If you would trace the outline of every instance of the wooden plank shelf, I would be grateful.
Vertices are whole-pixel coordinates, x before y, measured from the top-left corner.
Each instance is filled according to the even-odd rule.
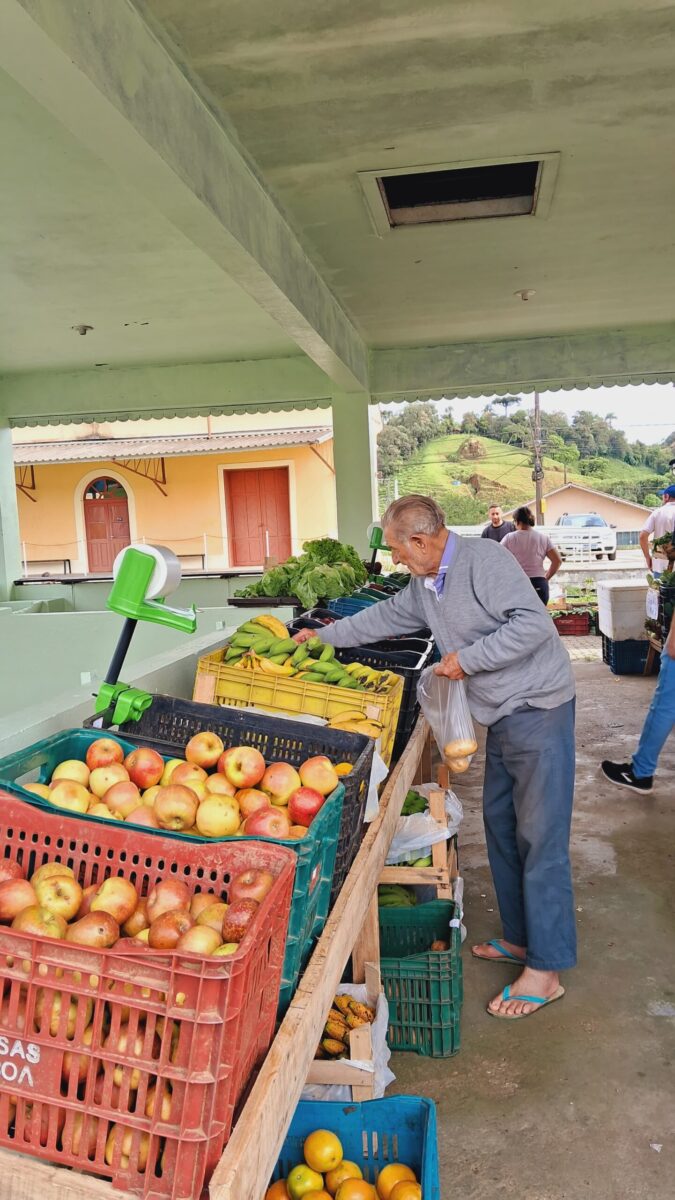
[[[348,959],[352,956],[355,982],[364,982],[366,962],[379,963],[379,930],[377,906],[377,886],[407,793],[413,782],[427,741],[428,727],[420,717],[403,754],[382,792],[378,816],[369,826],[360,849],[284,1019],[273,1042],[210,1183],[210,1200],[262,1200],[315,1055],[325,1021]],[[138,1200],[104,1181],[3,1149],[0,1153],[1,1200],[99,1200]]]

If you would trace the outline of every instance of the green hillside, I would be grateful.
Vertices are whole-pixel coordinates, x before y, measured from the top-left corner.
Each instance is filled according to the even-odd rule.
[[[497,502],[506,508],[532,500],[534,493],[531,459],[528,451],[485,437],[471,437],[485,453],[472,458],[460,457],[458,451],[467,440],[467,434],[454,434],[430,441],[418,451],[408,463],[397,470],[398,491],[400,495],[413,491],[431,495],[441,504],[451,524],[472,524],[483,520],[488,504]],[[567,482],[576,482],[605,491],[611,491],[613,482],[629,482],[653,477],[653,472],[644,467],[634,467],[620,460],[607,458],[602,476],[584,476],[568,468]],[[544,460],[544,491],[548,492],[564,484],[565,478],[563,467],[547,456]],[[388,478],[379,490],[383,508],[394,496],[394,481]]]

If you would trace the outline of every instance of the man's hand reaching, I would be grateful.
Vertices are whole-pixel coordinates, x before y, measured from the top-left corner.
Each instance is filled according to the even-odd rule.
[[[293,640],[299,645],[318,635],[315,629],[306,628],[301,630],[294,635],[293,636]]]
[[[434,668],[435,674],[445,676],[453,680],[461,680],[466,678],[466,674],[463,670],[459,662],[458,655],[455,651],[443,657],[441,661]]]

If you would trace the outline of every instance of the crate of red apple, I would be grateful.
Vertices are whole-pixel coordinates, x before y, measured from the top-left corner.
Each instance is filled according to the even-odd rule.
[[[110,1179],[117,1188],[157,1200],[182,1200],[199,1196],[231,1130],[234,1108],[250,1076],[263,1059],[273,1036],[296,857],[289,849],[263,842],[236,839],[226,844],[176,842],[157,834],[132,848],[121,824],[77,823],[65,812],[40,810],[2,792],[0,814],[3,855],[0,866],[0,1145]]]
[[[286,761],[269,762],[254,744],[225,747],[221,737],[205,730],[189,739],[183,758],[168,758],[149,746],[135,747],[125,739],[96,735],[93,730],[66,731],[6,758],[0,764],[0,778],[7,787],[45,809],[56,807],[82,823],[114,823],[150,836],[160,834],[189,843],[247,838],[279,840],[295,851],[297,863],[281,990],[282,1009],[289,1003],[298,978],[325,923],[328,912],[344,796],[339,774],[353,768],[349,761],[335,767],[325,754],[297,755],[301,742],[293,722],[290,734],[296,749],[297,769]],[[353,735],[322,735],[324,745],[350,753],[358,771],[362,747]],[[247,733],[268,750],[277,744],[270,733],[265,741],[262,733],[273,721],[266,717],[252,718]],[[309,742],[311,750],[323,743]]]

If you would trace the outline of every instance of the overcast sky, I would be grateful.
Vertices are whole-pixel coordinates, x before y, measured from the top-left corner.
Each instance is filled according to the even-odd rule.
[[[662,442],[667,435],[675,430],[675,388],[671,385],[646,385],[541,393],[542,410],[551,411],[562,411],[571,419],[576,412],[582,409],[591,411],[601,416],[612,413],[616,415],[615,427],[624,430],[629,441],[640,440],[649,444]],[[468,411],[481,412],[486,400],[453,402],[452,408],[455,415]],[[525,407],[531,408],[533,401],[532,395],[525,395]]]

